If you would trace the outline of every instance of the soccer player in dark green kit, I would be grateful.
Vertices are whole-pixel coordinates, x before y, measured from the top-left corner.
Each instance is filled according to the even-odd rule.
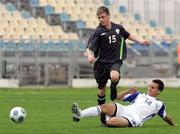
[[[125,40],[128,39],[136,42],[143,45],[149,45],[149,42],[144,40],[141,41],[132,36],[131,34],[124,29],[122,25],[116,24],[110,21],[110,14],[108,8],[104,7],[105,6],[101,6],[97,8],[97,13],[96,13],[99,20],[99,25],[92,34],[89,39],[87,47],[87,52],[88,62],[92,64],[94,64],[94,76],[98,85],[99,92],[98,93],[98,105],[101,105],[105,103],[105,93],[106,85],[109,78],[111,81],[110,90],[111,88],[110,97],[113,102],[116,99],[117,95],[117,91],[116,87],[120,79],[120,67],[122,66],[123,62],[123,61],[126,57],[127,50],[126,48],[126,44]]]

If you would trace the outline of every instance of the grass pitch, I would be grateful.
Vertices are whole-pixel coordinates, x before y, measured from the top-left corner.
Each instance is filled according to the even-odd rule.
[[[83,119],[82,118],[80,122],[76,123],[72,121],[71,107],[72,103],[77,102],[81,108],[86,108],[90,106],[95,106],[97,103],[97,89],[71,89],[65,88],[57,89],[51,88],[53,89],[25,89],[22,88],[18,89],[0,89],[0,134],[114,134],[118,133],[125,134],[130,134],[134,133],[141,134],[169,134],[167,133],[176,134],[180,134],[180,104],[179,106],[180,98],[180,90],[176,89],[165,89],[162,93],[158,98],[165,102],[167,112],[173,119],[178,126],[174,127],[168,125],[157,116],[145,123],[143,127],[137,128],[104,128],[100,126],[99,118],[97,117]],[[16,124],[10,120],[9,115],[10,109],[16,106],[20,106],[26,109],[27,114],[26,118],[23,123]],[[105,102],[110,102],[109,97],[109,89],[106,94],[107,101]],[[125,90],[122,87],[119,91]],[[144,88],[141,92],[145,92]]]

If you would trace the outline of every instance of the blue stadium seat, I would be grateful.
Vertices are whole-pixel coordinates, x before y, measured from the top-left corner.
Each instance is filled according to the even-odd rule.
[[[150,22],[150,26],[153,27],[157,27],[157,25],[156,21],[152,20]]]
[[[11,12],[15,11],[16,9],[15,5],[11,3],[7,3],[6,5],[6,9]]]
[[[20,38],[18,46],[18,50],[24,50],[25,46],[25,42],[22,38],[21,40]]]
[[[163,41],[162,40],[160,44],[165,48],[168,49],[170,48],[170,44],[164,40]]]
[[[145,45],[142,45],[137,43],[133,43],[132,46],[134,48],[139,51],[145,51],[149,50],[149,47]]]
[[[44,9],[46,15],[48,15],[54,13],[54,8],[50,5],[46,5]]]
[[[66,51],[67,50],[73,50],[75,47],[77,42],[73,40],[69,40],[68,42],[64,43]]]
[[[119,6],[119,12],[124,14],[125,12],[126,14],[127,10],[125,6]]]
[[[29,2],[30,6],[39,6],[39,0],[30,0]]]
[[[60,22],[65,22],[70,20],[70,15],[65,12],[61,12],[63,13],[60,13]]]
[[[76,28],[78,29],[85,28],[86,27],[85,22],[81,20],[77,20],[76,23]]]
[[[103,4],[106,6],[110,6],[111,5],[110,0],[103,0]]]
[[[26,42],[25,51],[34,51],[34,47],[32,43],[31,42],[28,42],[27,44]]]
[[[64,41],[54,42],[50,40],[49,40],[47,44],[46,45],[48,46],[48,50],[51,51],[59,51],[63,50],[64,51],[68,51],[73,48],[73,44],[71,44],[72,42],[71,41],[65,42]]]
[[[32,14],[31,16],[30,12],[23,10],[21,11],[21,15],[24,19],[28,19],[32,18]]]
[[[57,50],[57,48],[53,48],[56,46],[54,46],[54,42],[50,40],[47,42],[47,45],[48,51]]]
[[[63,50],[63,51],[67,49],[67,47],[65,45],[64,41],[60,40],[62,41],[56,42],[55,42],[51,40],[49,40],[47,44],[49,52],[50,51],[59,51]]]
[[[62,40],[58,42],[58,46],[60,50],[64,50],[65,48],[65,42]]]
[[[138,21],[142,20],[141,19],[141,15],[140,17],[139,13],[135,13],[134,15],[134,19]]]
[[[17,48],[16,42],[13,40],[12,40],[8,41],[8,42],[4,44],[4,47],[6,51],[15,51]]]
[[[173,34],[173,30],[169,27],[167,27],[165,28],[166,34],[171,35]]]
[[[41,51],[46,51],[48,47],[48,45],[42,40],[40,40],[37,45],[38,45],[38,50]]]
[[[1,39],[0,42],[0,49],[2,50],[4,47],[4,40]]]

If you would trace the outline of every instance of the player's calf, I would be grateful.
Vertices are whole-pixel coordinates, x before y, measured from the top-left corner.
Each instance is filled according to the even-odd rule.
[[[113,102],[117,97],[117,90],[116,86],[111,83],[110,90],[111,90],[110,93],[110,98]]]

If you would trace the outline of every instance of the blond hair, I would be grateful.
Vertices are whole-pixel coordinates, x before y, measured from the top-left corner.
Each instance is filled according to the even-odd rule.
[[[103,13],[108,14],[106,15],[110,15],[109,10],[108,8],[104,6],[101,6],[97,8],[96,14],[97,16]]]

